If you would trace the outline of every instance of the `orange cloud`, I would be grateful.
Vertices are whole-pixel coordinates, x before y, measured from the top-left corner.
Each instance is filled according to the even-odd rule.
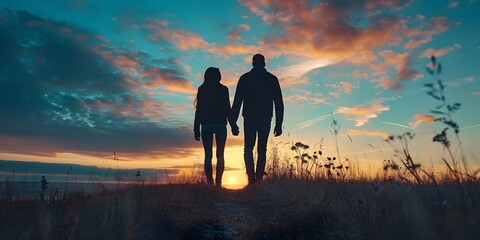
[[[407,49],[411,49],[416,48],[433,40],[431,36],[425,36],[418,39],[412,39],[408,41],[405,45],[406,50]]]
[[[429,123],[434,122],[436,118],[434,116],[426,114],[415,114],[413,117],[413,122],[409,123],[410,126],[414,128],[418,127],[420,125],[425,123]]]
[[[442,23],[441,18],[433,18],[420,29],[410,29],[407,25],[408,19],[403,20],[400,15],[379,15],[374,13],[385,8],[396,10],[408,5],[410,1],[345,1],[339,2],[329,1],[314,5],[306,1],[250,0],[244,0],[240,2],[255,14],[261,17],[266,24],[277,23],[284,29],[284,36],[267,38],[262,42],[267,46],[281,50],[286,54],[299,55],[312,57],[325,56],[348,61],[354,63],[359,63],[376,60],[374,50],[385,45],[400,45],[406,32],[411,37],[421,35],[431,35],[443,31],[440,27]],[[358,12],[364,12],[365,18],[370,24],[366,26],[359,27],[355,25],[355,21],[349,22],[348,18]]]
[[[302,95],[298,94],[294,95],[292,95],[284,96],[284,99],[282,99],[286,102],[291,102],[291,103],[299,101],[308,101],[308,100],[307,96]]]
[[[329,59],[331,63],[345,62],[356,65],[363,65],[374,68],[374,76],[379,76],[377,87],[395,90],[401,88],[401,83],[388,79],[389,68],[396,67],[398,80],[415,80],[424,75],[411,68],[413,53],[401,53],[389,54],[378,50],[386,46],[402,46],[408,49],[416,48],[432,40],[432,36],[443,32],[455,25],[443,16],[425,19],[425,16],[418,14],[415,18],[403,17],[395,11],[409,5],[412,1],[393,0],[373,1],[326,1],[316,4],[303,0],[295,1],[269,0],[241,0],[240,3],[247,7],[251,12],[260,17],[267,24],[275,24],[283,30],[283,35],[268,37],[262,40],[258,44],[261,48],[278,55],[280,54],[315,59]],[[358,16],[358,12],[362,14],[367,25],[357,26],[356,23],[362,21],[356,18],[349,21],[352,16]],[[380,57],[391,61],[387,64],[382,64]],[[377,14],[386,9],[390,10],[385,14]],[[410,27],[415,24],[418,27]]]
[[[284,11],[281,11],[283,9],[296,9],[305,8],[305,1],[281,1],[257,0],[253,1],[247,0],[239,0],[239,2],[250,10],[250,11],[258,16],[260,16],[265,23],[272,24],[276,22],[286,22],[290,21],[293,17],[292,13]],[[277,7],[281,10],[270,13],[261,8],[269,8],[271,7]]]
[[[251,45],[235,44],[231,44],[219,46],[215,45],[211,44],[207,50],[207,51],[213,53],[217,55],[227,57],[225,56],[234,55],[252,55],[256,53],[261,52],[261,47],[259,46]],[[272,57],[271,55],[267,55],[267,56]]]
[[[369,106],[356,106],[351,108],[343,107],[338,108],[337,111],[343,114],[346,118],[346,119],[351,120],[356,122],[356,126],[361,126],[363,125],[371,119],[374,118],[378,117],[379,114],[385,111],[387,111],[391,109],[387,106],[382,105],[380,102],[376,102]]]
[[[378,88],[380,87],[384,89],[398,90],[401,86],[400,83],[397,82],[391,79],[390,77],[386,76],[381,76],[380,78],[376,79],[372,79],[371,82],[377,82],[377,85],[373,88]]]
[[[113,66],[118,69],[128,73],[133,73],[137,72],[138,67],[140,63],[141,59],[138,55],[138,52],[131,52],[120,50],[113,50],[105,45],[101,44],[90,48],[91,50],[100,55]]]
[[[338,92],[329,92],[329,96],[335,97],[339,97],[340,95],[340,93]]]
[[[384,132],[376,131],[364,130],[354,129],[350,129],[345,133],[351,136],[366,136],[381,137],[383,140],[388,139],[388,134]]]
[[[159,19],[148,19],[143,28],[148,31],[148,39],[155,42],[164,41],[171,43],[178,49],[183,51],[194,50],[199,50],[211,53],[217,56],[227,57],[233,55],[252,55],[259,52],[269,53],[266,55],[271,58],[280,54],[270,51],[263,46],[259,45],[230,44],[222,45],[218,45],[214,43],[210,43],[197,34],[184,29],[171,29],[167,20]],[[241,24],[229,34],[229,40],[240,40],[239,30],[249,30],[251,27],[245,24]]]
[[[338,90],[335,92],[330,92],[329,94],[332,96],[338,97],[339,96],[341,92],[348,94],[350,94],[352,93],[354,88],[358,88],[358,86],[354,86],[350,81],[342,81],[338,83],[328,84],[325,86],[336,89]]]
[[[400,80],[415,80],[423,76],[423,75],[413,68],[412,67],[412,57],[410,53],[398,53],[391,50],[383,50],[378,54],[384,58],[384,62],[374,67],[381,72],[381,71],[385,71],[385,67],[394,66],[397,72],[396,77]]]
[[[366,79],[367,78],[370,76],[366,73],[362,73],[358,70],[356,70],[352,73],[352,77],[357,79],[362,78]]]
[[[407,49],[417,47],[431,40],[431,36],[447,30],[452,24],[444,17],[435,17],[430,19],[417,28],[408,28],[407,23],[414,20],[407,18],[403,19],[400,15],[395,15],[395,11],[409,5],[411,1],[403,0],[390,0],[376,1],[372,0],[360,1],[328,1],[317,4],[311,4],[304,0],[293,1],[275,0],[240,0],[240,3],[268,24],[277,24],[283,31],[283,35],[262,39],[255,45],[243,45],[235,44],[219,45],[208,42],[199,35],[182,29],[170,29],[168,21],[161,19],[148,19],[144,27],[149,33],[148,38],[153,41],[166,41],[172,43],[179,49],[183,51],[197,49],[223,56],[253,54],[260,50],[271,58],[282,54],[306,57],[311,59],[322,58],[329,58],[334,62],[345,61],[355,64],[363,64],[379,60],[375,51],[384,46],[394,46],[401,45],[404,37],[411,38],[406,45]],[[242,24],[233,29],[227,36],[229,40],[240,40],[240,31],[250,30],[250,26]],[[361,13],[369,24],[365,26],[357,26],[358,19],[350,19]],[[392,13],[379,15],[378,12],[388,8]],[[420,15],[414,21],[425,21],[424,16]]]
[[[163,88],[169,90],[177,92],[190,93],[195,93],[196,90],[190,83],[187,79],[179,77],[174,70],[170,69],[166,69],[157,67],[147,67],[141,74],[142,77],[146,79],[150,79],[150,81],[143,82],[139,82],[143,87],[151,89]]]
[[[169,22],[163,19],[147,19],[146,23],[144,28],[150,32],[148,38],[153,41],[161,41],[161,40],[169,42],[175,45],[179,49],[184,51],[188,50],[197,49],[202,49],[206,48],[210,44],[199,35],[189,31],[181,29],[175,29],[173,30],[169,28]]]
[[[461,46],[460,44],[454,44],[453,46],[440,49],[436,50],[432,48],[429,48],[423,51],[422,55],[426,58],[430,58],[431,56],[435,56],[437,57],[442,56],[451,52],[462,47]]]
[[[344,62],[356,65],[372,66],[374,76],[378,76],[376,87],[395,90],[401,88],[401,83],[388,79],[389,68],[394,67],[397,71],[396,80],[415,80],[424,75],[412,68],[412,53],[402,53],[378,51],[386,46],[403,46],[407,49],[416,48],[432,40],[432,36],[448,30],[453,24],[444,16],[427,19],[422,14],[412,18],[400,16],[397,10],[409,5],[413,1],[407,0],[386,0],[376,1],[372,0],[356,1],[329,1],[313,4],[305,0],[292,1],[276,0],[240,0],[239,2],[257,16],[261,17],[265,24],[274,24],[282,30],[280,35],[269,36],[252,45],[232,43],[222,45],[206,41],[201,35],[182,29],[170,29],[169,22],[161,19],[148,19],[145,23],[144,29],[149,32],[148,38],[153,41],[165,41],[171,43],[178,49],[183,51],[192,50],[199,50],[219,56],[226,57],[234,55],[251,55],[261,52],[270,59],[283,55],[302,58],[306,61],[321,61],[328,59],[329,64]],[[241,40],[240,32],[250,30],[250,25],[240,24],[227,35],[229,41]],[[302,83],[308,83],[308,79],[304,76],[309,70],[304,71],[292,77],[287,76],[286,86]],[[366,25],[359,26],[357,22],[366,22]],[[382,64],[381,56],[389,64]],[[387,9],[386,14],[377,14]],[[410,27],[412,22],[419,27]],[[351,16],[364,16],[358,19]]]
[[[130,58],[126,56],[119,56],[112,59],[111,58],[111,63],[118,68],[124,71],[129,72],[136,72],[138,67],[139,59],[140,58]]]
[[[197,34],[183,30],[173,30],[172,32],[171,30],[171,35],[169,41],[174,43],[178,49],[183,50],[199,49],[203,49],[207,47],[209,44],[202,37]]]
[[[248,31],[250,28],[250,26],[246,24],[243,24],[239,25],[235,28],[227,35],[227,39],[230,41],[237,40],[241,40],[240,32],[243,31]]]
[[[263,21],[267,23],[269,23],[271,20],[272,16],[264,11],[258,7],[257,7],[253,1],[244,0],[240,0],[238,1],[250,10],[250,11],[259,16],[262,17]]]
[[[358,27],[353,22],[348,25],[348,20],[354,12],[369,11],[376,12],[380,8],[396,8],[404,6],[407,1],[363,1],[359,3],[352,1],[339,3],[331,1],[313,5],[306,1],[252,0],[239,1],[256,15],[262,17],[263,21],[268,24],[277,23],[284,31],[283,36],[269,37],[262,40],[257,44],[263,49],[267,49],[268,53],[298,56],[314,59],[321,58],[336,62],[344,60],[357,65],[376,60],[374,49],[386,45],[399,45],[402,41],[398,35],[401,25],[400,17],[394,16],[366,17],[371,24],[366,27]]]
[[[450,22],[446,17],[442,16],[433,17],[427,21],[416,28],[409,28],[405,25],[402,26],[402,34],[404,37],[411,38],[404,47],[407,49],[411,49],[416,48],[424,44],[429,42],[433,39],[432,36],[440,33],[444,32],[454,25],[454,23]],[[420,17],[417,16],[417,20],[424,21],[425,17],[423,15]]]
[[[312,96],[307,95],[295,94],[296,95],[292,95],[284,96],[284,100],[285,102],[294,103],[304,102],[315,105],[320,104],[326,103],[326,99],[327,100],[329,99],[321,96],[323,95],[320,94]]]

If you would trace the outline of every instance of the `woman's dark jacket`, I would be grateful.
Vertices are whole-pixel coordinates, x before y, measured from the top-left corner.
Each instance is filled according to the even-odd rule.
[[[198,92],[196,106],[194,125],[194,131],[200,131],[200,125],[207,124],[219,124],[226,125],[227,121],[230,115],[231,109],[229,97],[229,91],[227,87],[221,84],[216,84],[212,86],[203,85],[199,87]],[[231,127],[233,122],[230,122]]]

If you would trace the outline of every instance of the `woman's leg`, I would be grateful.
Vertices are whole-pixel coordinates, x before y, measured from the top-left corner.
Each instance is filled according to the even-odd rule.
[[[216,169],[216,177],[215,181],[217,186],[221,186],[224,169],[225,160],[224,159],[224,152],[227,135],[227,131],[226,126],[219,126],[216,132],[215,131],[216,147],[216,156],[217,160]]]
[[[207,183],[213,183],[212,164],[212,157],[213,133],[212,129],[208,125],[206,126],[202,126],[201,134],[203,146],[204,148],[205,157],[204,164],[204,171],[207,179]]]

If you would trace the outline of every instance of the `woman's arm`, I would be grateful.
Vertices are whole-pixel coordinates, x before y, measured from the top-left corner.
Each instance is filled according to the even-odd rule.
[[[199,114],[200,116],[198,107],[197,105],[197,109],[195,111],[194,127],[194,131],[196,132],[198,131],[199,133],[200,129],[200,119]]]
[[[232,113],[232,109],[230,104],[229,91],[227,87],[225,87],[226,90],[224,96],[224,102],[225,110],[227,114],[227,119],[230,126],[232,130],[233,135],[238,135],[239,131],[239,129],[236,123],[237,122],[233,120]]]
[[[200,124],[202,108],[202,102],[200,99],[200,91],[197,95],[197,99],[195,112],[194,123],[194,128],[195,138],[198,142],[200,139]]]

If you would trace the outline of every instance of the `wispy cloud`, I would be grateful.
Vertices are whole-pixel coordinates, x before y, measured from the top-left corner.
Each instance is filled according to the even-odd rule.
[[[145,69],[141,74],[141,75],[145,80],[138,83],[145,87],[154,90],[158,88],[162,88],[176,92],[189,93],[195,93],[196,89],[191,85],[190,81],[183,77],[179,74],[178,70],[173,69],[169,69],[158,67],[151,66]]]
[[[326,87],[333,88],[337,90],[335,92],[331,92],[330,95],[333,95],[337,97],[342,93],[350,94],[354,91],[352,90],[359,87],[358,86],[354,86],[351,81],[340,81],[339,83],[335,83],[327,84]]]
[[[370,119],[378,117],[378,115],[385,111],[387,111],[391,109],[387,106],[382,105],[380,102],[375,102],[371,104],[373,105],[367,106],[367,105],[351,107],[351,108],[346,107],[342,107],[338,108],[338,112],[342,114],[347,118],[345,119],[351,120],[356,122],[355,126],[361,126],[368,122]]]
[[[147,19],[145,25],[143,26],[148,32],[149,30],[148,38],[153,41],[166,41],[174,44],[178,49],[182,50],[205,49],[208,47],[209,43],[203,39],[200,35],[183,29],[171,29],[169,25],[169,21],[164,19]]]
[[[415,114],[413,117],[413,122],[412,122],[408,124],[414,128],[415,128],[422,124],[429,123],[430,123],[434,122],[436,118],[434,116],[426,114]]]
[[[232,30],[232,31],[228,33],[227,38],[230,41],[241,40],[241,33],[242,31],[246,31],[250,30],[250,26],[246,24],[241,24],[237,26]]]
[[[311,71],[315,69],[321,68],[329,65],[333,63],[332,60],[325,58],[320,58],[316,59],[309,59],[305,60],[303,59],[295,61],[298,62],[288,66],[277,69],[271,71],[278,76],[281,83],[282,87],[286,87],[298,84],[308,84],[309,81],[306,75]]]
[[[417,48],[433,40],[432,36],[446,31],[453,26],[457,24],[457,23],[449,21],[447,17],[443,16],[436,16],[429,19],[421,18],[416,19],[422,22],[419,26],[410,28],[406,27],[407,26],[402,27],[404,37],[408,37],[410,40],[404,45],[405,49],[412,49]]]
[[[384,121],[381,122],[387,124],[400,127],[408,129],[415,129],[412,127],[410,127],[402,124],[390,122]]]
[[[399,82],[393,80],[388,76],[381,76],[381,77],[376,79],[372,79],[371,82],[375,82],[378,84],[373,88],[380,88],[385,89],[396,90],[400,89],[401,85]]]
[[[306,103],[310,105],[314,105],[326,103],[326,100],[327,102],[328,98],[322,96],[322,94],[309,95],[293,94],[291,95],[285,96],[284,99],[285,102],[298,103]]]
[[[449,53],[457,49],[460,49],[462,45],[458,44],[454,44],[454,45],[449,47],[438,49],[429,48],[425,50],[422,52],[422,56],[426,58],[431,58],[429,57],[434,56],[439,57]]]
[[[338,114],[338,111],[336,111],[331,114],[329,113],[318,117],[301,122],[296,125],[300,128],[298,129],[301,129],[306,128],[311,126],[328,118],[331,117],[332,114]]]
[[[383,140],[387,139],[389,135],[387,133],[379,131],[373,131],[362,129],[364,130],[356,129],[348,129],[346,133],[347,134],[351,136],[366,136],[379,137],[383,139]]]
[[[480,124],[476,124],[474,125],[473,125],[465,127],[460,128],[460,130],[462,130],[474,128],[480,127]]]

